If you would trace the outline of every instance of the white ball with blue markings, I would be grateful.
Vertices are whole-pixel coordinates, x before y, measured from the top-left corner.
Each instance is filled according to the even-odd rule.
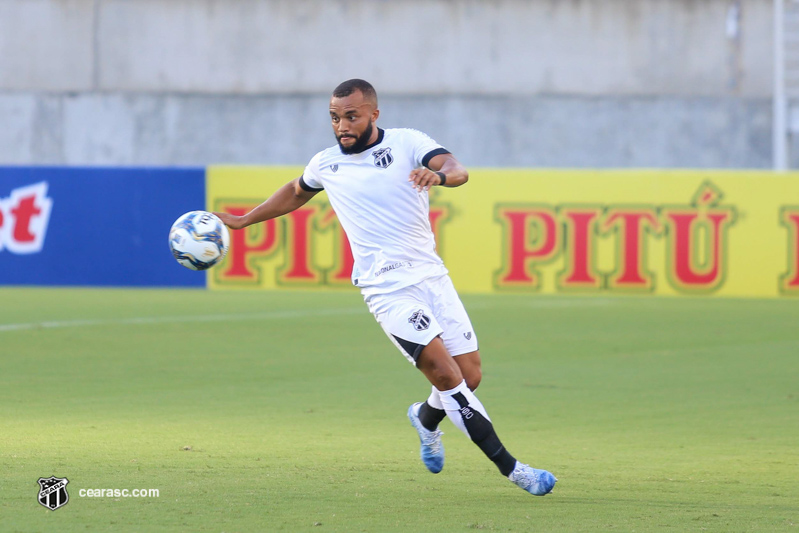
[[[223,260],[228,251],[230,243],[230,238],[228,230],[224,223],[214,214],[204,211],[191,211],[178,218],[172,226],[169,236],[169,245],[175,259],[183,266],[192,270],[206,270]]]

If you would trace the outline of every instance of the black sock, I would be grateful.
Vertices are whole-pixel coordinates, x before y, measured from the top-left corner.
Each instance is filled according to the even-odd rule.
[[[430,406],[426,400],[421,406],[418,415],[421,423],[427,430],[434,431],[446,416],[446,411],[442,409],[437,409]]]
[[[465,397],[461,393],[457,393],[452,396],[461,407],[461,417],[471,439],[498,468],[501,473],[507,477],[515,468],[516,460],[504,447],[496,434],[491,422],[478,411],[470,407]]]
[[[509,476],[514,469],[517,461],[500,443],[500,448],[494,455],[489,457],[495,464],[498,468],[502,475],[506,477]]]

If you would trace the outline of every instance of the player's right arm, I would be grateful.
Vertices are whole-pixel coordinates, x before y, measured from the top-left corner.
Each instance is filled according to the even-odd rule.
[[[241,229],[254,224],[282,216],[301,207],[317,194],[316,190],[308,191],[300,186],[300,177],[284,185],[265,201],[244,215],[238,216],[227,213],[214,213],[229,227],[233,229]]]

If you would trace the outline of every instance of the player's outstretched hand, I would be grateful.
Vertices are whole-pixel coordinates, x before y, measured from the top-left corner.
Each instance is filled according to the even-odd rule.
[[[439,185],[441,181],[441,177],[433,171],[426,168],[419,168],[414,170],[410,173],[409,180],[414,188],[420,191],[426,191],[435,185]]]
[[[215,212],[213,214],[220,218],[224,224],[232,229],[240,229],[245,227],[243,216],[238,216],[227,213]]]

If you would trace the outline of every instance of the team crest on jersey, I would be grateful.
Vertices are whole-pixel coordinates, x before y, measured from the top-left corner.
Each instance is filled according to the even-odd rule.
[[[375,159],[375,165],[381,168],[386,168],[395,160],[391,154],[391,148],[383,148],[378,150],[377,150],[372,153]]]
[[[338,164],[333,164],[329,166],[331,167],[330,168],[333,173],[336,173],[339,167]]]
[[[408,320],[409,323],[413,324],[414,328],[418,331],[422,331],[428,329],[430,324],[430,318],[424,314],[423,310],[419,310],[414,312]]]

